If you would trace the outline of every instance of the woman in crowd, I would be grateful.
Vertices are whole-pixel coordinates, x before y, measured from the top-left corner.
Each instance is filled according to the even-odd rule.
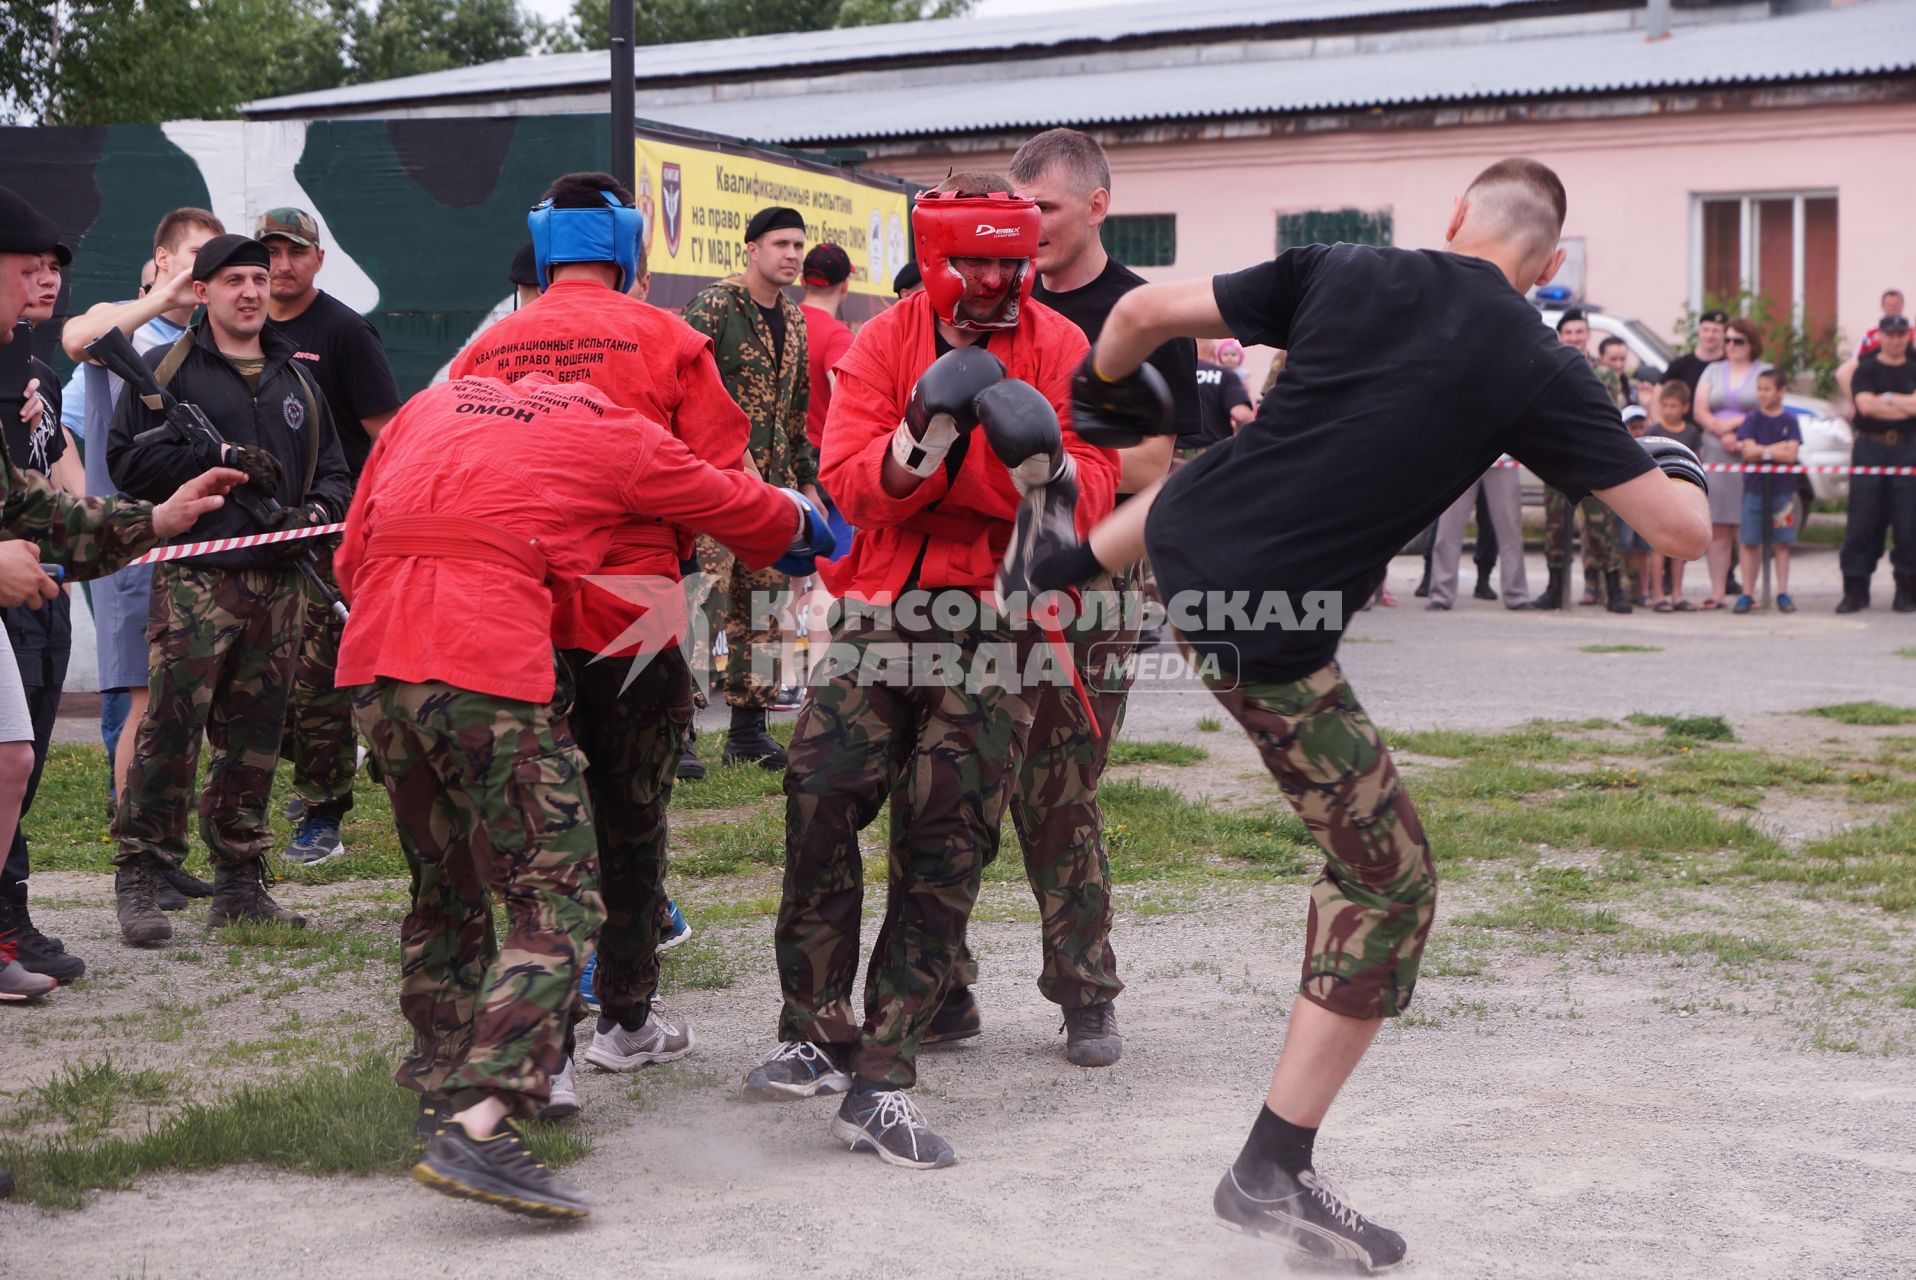
[[[1736,429],[1757,404],[1756,375],[1772,366],[1760,360],[1763,344],[1761,334],[1751,321],[1740,316],[1729,321],[1725,342],[1726,358],[1706,367],[1696,390],[1693,416],[1703,430],[1700,458],[1704,464],[1741,463]],[[1712,537],[1707,558],[1711,592],[1701,605],[1704,610],[1720,609],[1735,552],[1735,544],[1741,519],[1743,477],[1736,473],[1711,473],[1710,498]]]

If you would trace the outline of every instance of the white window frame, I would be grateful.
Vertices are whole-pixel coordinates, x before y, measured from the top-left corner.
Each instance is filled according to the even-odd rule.
[[[1755,205],[1760,201],[1784,199],[1792,200],[1792,324],[1802,324],[1805,299],[1805,201],[1818,198],[1840,199],[1837,188],[1820,188],[1692,193],[1689,244],[1689,302],[1692,312],[1704,309],[1704,203],[1734,200],[1739,201],[1739,287],[1753,294],[1763,292],[1760,276],[1760,256],[1757,249]]]

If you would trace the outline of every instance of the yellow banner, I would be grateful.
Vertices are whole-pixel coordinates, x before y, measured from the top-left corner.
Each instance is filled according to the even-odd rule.
[[[851,292],[890,300],[892,276],[910,260],[907,192],[898,183],[724,143],[702,144],[696,140],[641,131],[636,139],[637,203],[646,216],[648,264],[654,273],[713,280],[735,274],[744,267],[744,228],[755,213],[769,206],[790,206],[805,218],[807,247],[828,242],[844,247],[853,265]]]

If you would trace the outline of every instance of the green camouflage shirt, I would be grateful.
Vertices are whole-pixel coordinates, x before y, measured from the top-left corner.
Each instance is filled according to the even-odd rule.
[[[37,542],[43,562],[62,565],[72,579],[92,579],[112,573],[159,543],[152,524],[152,504],[120,497],[77,498],[55,488],[39,473],[6,468],[8,489],[0,519],[0,538]]]
[[[763,479],[771,484],[801,488],[816,482],[816,461],[805,431],[809,394],[809,361],[803,312],[787,298],[779,299],[786,323],[782,362],[775,362],[772,332],[739,276],[709,284],[688,303],[681,318],[712,340],[716,364],[727,390],[751,422],[750,451]]]
[[[1598,375],[1611,399],[1620,409],[1632,402],[1627,392],[1626,385],[1621,375],[1615,370],[1594,358],[1586,357],[1593,371]]]

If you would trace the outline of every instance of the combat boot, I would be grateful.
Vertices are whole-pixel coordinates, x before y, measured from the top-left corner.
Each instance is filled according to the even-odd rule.
[[[29,972],[49,976],[64,985],[84,976],[84,960],[68,954],[61,940],[42,934],[32,920],[28,904],[26,881],[15,881],[0,888],[0,936],[12,935],[18,962]]]
[[[1606,607],[1609,612],[1617,614],[1630,614],[1634,609],[1628,594],[1621,581],[1621,571],[1611,570],[1604,573],[1604,588],[1606,596]]]
[[[1563,566],[1554,566],[1549,569],[1548,584],[1544,592],[1533,602],[1536,610],[1561,610],[1563,606],[1563,598],[1567,573],[1567,568]]]
[[[732,709],[731,726],[722,755],[724,763],[750,762],[770,771],[785,770],[788,761],[787,752],[766,732],[766,713],[763,709],[736,707]]]
[[[1869,578],[1865,577],[1857,577],[1845,576],[1843,580],[1843,596],[1835,610],[1836,614],[1848,614],[1870,608]]]
[[[304,917],[280,907],[266,892],[264,862],[258,857],[237,866],[216,868],[212,899],[207,918],[207,927],[215,929],[240,921],[277,922],[303,929],[307,923]]]
[[[1895,581],[1895,590],[1892,605],[1893,611],[1897,613],[1909,613],[1916,612],[1916,576],[1906,575],[1897,575]]]
[[[151,854],[141,853],[116,869],[115,882],[118,919],[124,940],[129,944],[142,945],[163,942],[172,937],[172,926],[159,905],[158,896],[165,884],[162,865]]]

